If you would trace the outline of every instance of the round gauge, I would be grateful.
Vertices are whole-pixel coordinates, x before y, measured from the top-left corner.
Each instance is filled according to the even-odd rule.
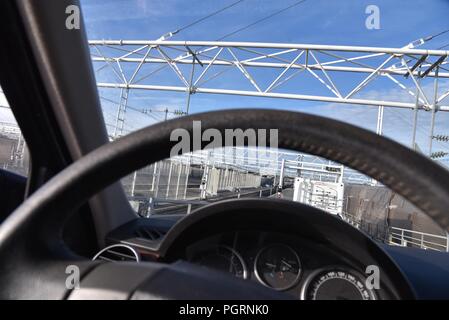
[[[266,247],[259,251],[256,257],[254,266],[256,277],[263,284],[278,291],[289,289],[297,283],[301,274],[301,266],[298,254],[289,246],[280,244],[274,244]]]
[[[230,273],[239,278],[246,279],[248,274],[246,265],[242,257],[233,249],[229,247],[225,246],[217,246],[208,248],[197,253],[191,260],[191,262],[213,269],[225,272]]]
[[[364,277],[353,271],[337,270],[331,270],[329,271],[324,271],[316,273],[311,276],[310,281],[305,287],[306,292],[303,296],[303,298],[311,300],[375,300],[376,298],[375,293],[366,287]]]

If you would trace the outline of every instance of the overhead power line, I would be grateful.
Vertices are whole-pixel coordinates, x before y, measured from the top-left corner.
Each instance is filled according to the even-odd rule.
[[[216,41],[220,41],[231,36],[236,34],[251,27],[255,25],[271,18],[290,9],[299,5],[307,1],[308,0],[302,0],[294,3],[267,16],[253,22],[247,25],[227,34],[216,40]]]
[[[247,0],[238,0],[220,9],[205,16],[185,25],[175,30],[176,31],[169,32],[160,37],[159,40],[165,40],[172,37],[182,31],[194,26],[195,25],[200,23],[207,19],[208,19],[224,11],[233,7],[242,2],[243,2]]]
[[[445,29],[447,30],[444,30],[428,37],[432,38],[431,39],[442,35],[449,32],[449,29]]]
[[[437,37],[449,32],[449,29],[445,29],[445,30],[426,36],[415,40],[406,45],[404,48],[410,48],[410,49],[419,47],[423,45],[427,42],[432,40]],[[444,46],[437,49],[441,49],[449,45],[449,44],[448,44]]]
[[[445,48],[449,46],[449,43],[446,43],[446,44],[436,49],[440,50]]]
[[[160,121],[161,119],[156,118],[157,113],[158,114],[171,114],[177,116],[186,115],[184,114],[186,113],[179,109],[171,110],[167,109],[169,108],[162,109],[164,110],[149,108],[139,108],[131,106],[127,104],[127,109],[141,113],[146,115],[157,121]],[[100,99],[107,101],[116,105],[119,105],[120,103],[111,99],[101,96],[100,95]]]
[[[437,37],[449,32],[449,29],[446,29],[437,33],[417,39],[413,41],[412,41],[402,48],[404,48],[413,49],[421,46]],[[402,62],[394,64],[390,67],[395,68],[400,68],[404,65],[403,64]],[[438,48],[436,50],[440,50],[448,46],[449,46],[449,43],[445,45]],[[406,61],[407,63],[413,60],[411,59],[407,59]],[[425,61],[426,57],[422,56],[421,58]]]
[[[179,32],[189,28],[203,21],[220,13],[235,6],[240,3],[246,1],[244,0],[239,0],[235,2],[218,10],[203,17],[178,29],[177,32]]]

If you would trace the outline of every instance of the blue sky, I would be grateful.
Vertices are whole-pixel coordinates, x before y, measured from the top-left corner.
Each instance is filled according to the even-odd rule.
[[[280,42],[391,47],[401,47],[413,40],[448,29],[449,0],[370,1],[358,0],[309,0],[299,5],[225,40],[230,41]],[[235,0],[218,1],[196,0],[187,1],[169,0],[81,0],[82,8],[89,39],[154,40],[165,34],[234,2]],[[258,98],[223,96],[193,95],[191,101],[191,112],[231,108],[275,108],[313,113],[349,122],[372,130],[376,129],[377,107],[339,105],[313,102]],[[177,34],[172,40],[216,40],[228,33],[266,16],[295,2],[291,1],[245,0],[234,7]],[[183,93],[165,93],[150,91],[133,91],[130,96],[129,104],[137,108],[157,108],[184,109],[187,96]],[[411,135],[412,112],[405,110],[385,108],[384,134],[406,144],[410,143]],[[373,4],[380,8],[380,30],[368,30],[365,26],[366,15],[365,8]],[[419,118],[418,143],[422,149],[427,150],[427,137],[430,120],[429,113],[421,112]],[[398,92],[380,82],[374,82],[367,95],[382,96],[386,101],[390,96],[398,97]],[[127,129],[133,130],[153,122],[151,118],[128,112]],[[440,112],[437,116],[436,133],[449,135],[449,114]],[[449,32],[429,42],[423,47],[436,48],[449,44]],[[113,122],[116,107],[111,102],[103,101],[106,122]],[[118,100],[118,90],[102,89],[99,94],[113,100]],[[449,144],[434,143],[434,151],[449,150]],[[441,90],[449,89],[449,82],[441,82]],[[230,77],[225,81],[244,81]],[[432,84],[424,85],[430,92]],[[97,74],[98,79],[108,76]],[[310,86],[311,91],[321,89]],[[259,77],[259,81],[269,80]]]

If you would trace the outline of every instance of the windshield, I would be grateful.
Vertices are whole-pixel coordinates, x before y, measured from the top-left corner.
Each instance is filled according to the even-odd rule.
[[[24,176],[28,176],[29,158],[29,153],[24,139],[22,135],[21,131],[11,110],[8,102],[0,86],[0,168]]]
[[[390,138],[428,156],[446,168],[449,163],[449,72],[446,59],[449,45],[449,27],[444,23],[449,5],[446,1],[406,1],[403,5],[390,1],[306,1],[268,1],[258,0],[200,1],[154,0],[104,1],[82,0],[81,4],[106,127],[112,140],[146,126],[173,118],[206,111],[239,108],[270,108],[310,113],[350,123]],[[123,179],[122,184],[133,208],[144,218],[154,214],[184,214],[213,200],[245,196],[276,196],[313,205],[340,216],[375,236],[394,243],[447,251],[446,235],[414,207],[375,181],[335,163],[309,155],[277,150],[275,162],[271,159],[248,165],[248,150],[218,149],[171,158],[144,168]],[[252,151],[260,160],[260,150]]]
[[[105,121],[111,139],[150,124],[186,114],[230,108],[277,108],[312,113],[348,122],[379,133],[432,156],[443,165],[447,165],[448,144],[444,143],[449,121],[448,112],[430,112],[436,102],[440,111],[449,110],[447,61],[438,61],[444,53],[426,57],[418,50],[426,49],[445,50],[449,43],[448,27],[443,23],[449,4],[443,1],[408,1],[405,7],[389,1],[376,1],[374,5],[364,1],[267,1],[259,0],[186,2],[170,0],[89,1],[83,0],[82,6],[92,58],[102,103]],[[408,50],[406,55],[394,55],[402,49]],[[412,68],[415,75],[407,76]]]

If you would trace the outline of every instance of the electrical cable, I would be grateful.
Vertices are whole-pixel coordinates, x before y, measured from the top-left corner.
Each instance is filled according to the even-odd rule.
[[[224,11],[233,7],[242,2],[247,1],[245,0],[238,0],[224,7],[205,16],[185,25],[175,30],[176,31],[169,32],[161,36],[158,40],[165,40],[174,36],[182,31],[194,26],[195,25],[200,23],[207,19],[212,17]]]
[[[446,44],[436,49],[440,50],[445,48],[449,46],[449,43]]]
[[[449,32],[449,29],[445,29],[447,30],[444,30],[428,37],[425,39],[432,39],[434,38],[442,35]]]
[[[240,3],[246,1],[244,0],[239,0],[235,2],[216,11],[205,16],[186,25],[176,30],[175,33],[178,33],[195,25],[203,21],[220,13],[235,6]]]
[[[156,121],[160,121],[162,120],[158,118],[157,119],[156,114],[151,114],[154,113],[158,112],[161,113],[165,113],[165,111],[161,110],[146,109],[150,111],[151,112],[145,112],[144,110],[133,107],[129,105],[127,105],[127,109],[141,113],[147,116]],[[100,95],[100,99],[107,101],[114,104],[119,105],[119,103],[111,99],[101,96]],[[168,113],[171,113],[176,114],[176,112],[172,111],[168,111]]]
[[[301,0],[289,5],[289,6],[279,10],[265,17],[255,21],[247,25],[227,34],[223,36],[216,40],[216,41],[220,41],[226,38],[236,34],[253,26],[259,23],[269,19],[275,16],[301,4],[307,1],[308,0]]]

